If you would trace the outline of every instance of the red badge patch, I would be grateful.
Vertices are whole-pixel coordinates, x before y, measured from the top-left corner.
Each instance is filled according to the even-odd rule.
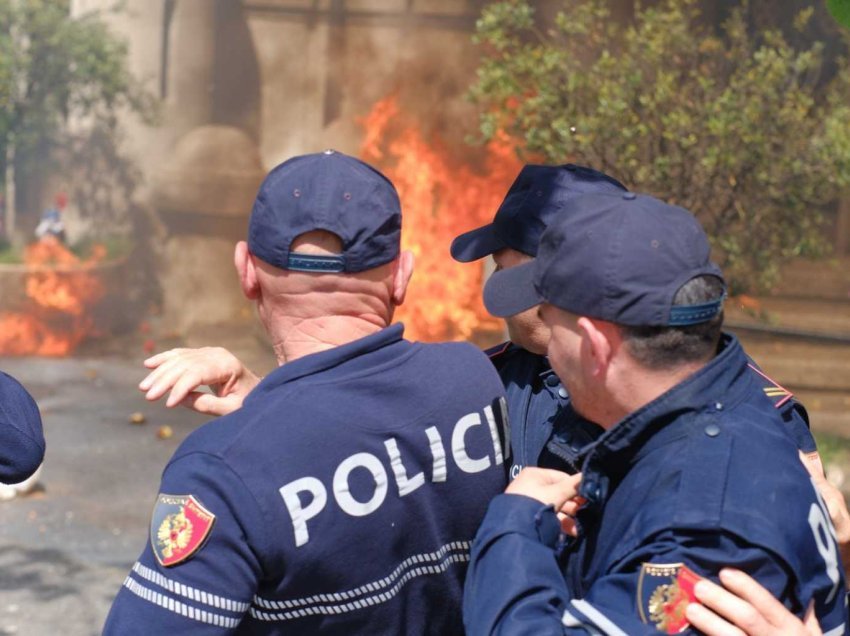
[[[214,524],[215,515],[209,511],[192,495],[175,495],[159,494],[152,514],[150,531],[151,545],[155,556],[160,564],[165,567],[173,566],[185,561],[193,555],[204,545]]]
[[[694,585],[702,578],[682,563],[672,564],[643,563],[641,567],[637,589],[637,603],[642,621],[647,624],[652,623],[657,630],[669,634],[675,634],[683,631],[689,627],[685,614],[688,603],[697,602],[694,592]]]

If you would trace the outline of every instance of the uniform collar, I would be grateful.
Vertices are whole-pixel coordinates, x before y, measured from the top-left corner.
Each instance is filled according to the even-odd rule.
[[[740,380],[747,377],[747,358],[737,339],[729,334],[722,334],[719,353],[701,369],[648,404],[624,418],[581,452],[585,457],[583,472],[582,495],[591,500],[600,501],[606,499],[608,479],[619,480],[636,458],[680,432],[665,427],[669,424],[688,414],[708,410],[716,411],[730,408],[745,399],[748,383]]]
[[[324,351],[305,356],[280,366],[265,377],[245,399],[245,405],[271,390],[292,381],[329,370],[351,360],[370,353],[376,352],[396,343],[403,342],[404,325],[400,323],[396,323],[373,334],[346,344]],[[388,358],[396,357],[397,352],[388,352]]]

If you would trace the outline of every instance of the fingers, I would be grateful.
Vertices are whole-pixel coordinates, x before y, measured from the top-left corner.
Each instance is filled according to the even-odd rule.
[[[802,463],[811,476],[827,507],[832,522],[836,532],[836,536],[842,550],[842,557],[850,552],[850,514],[843,493],[826,479],[821,458],[817,451],[807,454],[800,451],[799,456]]]
[[[770,592],[753,579],[741,571],[727,568],[720,571],[720,579],[726,589],[704,579],[696,584],[694,590],[696,597],[704,604],[702,608],[693,604],[687,608],[687,616],[692,625],[709,634],[746,634],[752,636],[767,636],[780,633],[795,636],[807,634],[802,622],[782,605]]]
[[[556,510],[561,510],[567,501],[575,497],[578,493],[578,488],[582,475],[569,475],[560,471],[533,467],[523,469],[514,481],[507,487],[506,492],[510,494],[518,494],[534,498],[544,504],[554,506]]]
[[[727,589],[768,614],[769,618],[774,618],[782,614],[777,612],[786,608],[764,587],[743,571],[731,568],[724,568],[719,572],[720,580]]]
[[[579,497],[574,497],[565,502],[563,506],[562,506],[559,511],[569,516],[575,516],[578,512],[581,507],[586,503],[584,499]]]
[[[818,452],[805,453],[802,451],[798,451],[798,453],[800,460],[813,479],[819,484],[825,481],[825,474],[821,458]]]
[[[242,398],[235,395],[231,395],[224,397],[219,397],[210,393],[196,392],[189,392],[180,403],[180,405],[207,415],[220,416],[228,414],[240,408],[242,404]]]
[[[850,539],[850,515],[843,494],[832,484],[825,480],[818,487],[826,505],[831,519],[834,526],[839,543],[847,543]]]
[[[156,387],[164,389],[167,385],[171,385],[171,391],[166,401],[166,407],[170,408],[181,404],[188,394],[204,384],[201,377],[192,369],[176,371],[160,384]]]
[[[744,631],[738,630],[731,633],[744,633],[753,635],[765,633],[769,626],[766,621],[748,602],[737,597],[713,582],[703,579],[695,585],[694,592],[698,600],[702,602],[704,606],[741,627]],[[717,622],[712,620],[712,625]]]
[[[814,599],[810,603],[804,618],[805,633],[809,636],[823,636],[823,633],[818,622],[815,612]]]
[[[174,406],[180,403],[188,393],[203,385],[233,384],[236,379],[245,376],[243,382],[246,393],[257,381],[255,376],[242,366],[238,359],[225,349],[214,347],[207,347],[198,349],[179,348],[170,350],[149,358],[144,364],[153,370],[139,383],[140,390],[145,391],[148,400],[155,400],[172,391],[167,406]]]
[[[560,523],[562,532],[573,537],[578,537],[578,528],[576,520],[571,516],[561,513],[556,513]]]
[[[145,385],[147,386],[146,399],[153,401],[159,399],[168,392],[173,392],[165,405],[171,407],[177,405],[185,396],[188,392],[194,390],[205,383],[203,378],[193,367],[188,365],[182,359],[173,359],[163,364],[152,372],[146,379]]]
[[[140,382],[139,387],[141,391],[148,391],[164,376],[174,371],[175,367],[181,364],[182,357],[178,355],[174,355],[166,358],[161,358],[151,372]],[[165,352],[170,354],[171,352]]]
[[[170,359],[184,352],[188,351],[188,349],[182,348],[177,348],[156,354],[143,361],[143,365],[148,368],[155,368]]]
[[[713,612],[700,604],[694,603],[690,603],[686,609],[686,617],[691,626],[708,636],[746,636],[746,633],[742,631]]]

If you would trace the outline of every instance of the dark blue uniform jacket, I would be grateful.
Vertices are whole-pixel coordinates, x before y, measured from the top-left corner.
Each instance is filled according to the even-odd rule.
[[[504,384],[510,420],[511,456],[510,479],[514,478],[524,466],[537,466],[541,451],[556,429],[559,433],[559,441],[575,448],[582,447],[597,437],[602,429],[591,423],[574,419],[558,427],[559,413],[569,401],[566,390],[544,356],[530,352],[510,342],[506,342],[486,351]]]
[[[601,435],[602,429],[595,424],[583,419],[568,408],[570,398],[545,356],[530,352],[510,342],[505,342],[486,351],[502,380],[505,387],[511,429],[510,476],[512,480],[524,466],[539,466],[556,468],[572,473],[580,471],[581,449]],[[752,359],[747,359],[754,381],[769,400],[757,401],[767,410],[775,409],[796,441],[798,448],[807,453],[816,451],[816,443],[810,431],[807,412],[789,391],[768,377]]]
[[[493,501],[475,539],[464,601],[464,618],[469,634],[577,634],[582,633],[629,634],[656,633],[656,627],[669,629],[675,610],[682,565],[713,580],[724,565],[738,566],[758,579],[791,610],[801,616],[811,600],[825,635],[846,633],[845,581],[832,526],[826,509],[798,458],[797,446],[749,365],[748,359],[736,340],[727,336],[719,356],[694,375],[614,426],[584,451],[582,494],[589,501],[579,512],[580,537],[563,546],[554,510],[520,495],[501,495]]]
[[[19,382],[7,374],[0,372],[0,484],[15,484],[25,480],[34,473],[44,459],[45,443],[39,411],[35,401]]]
[[[471,541],[490,500],[505,488],[503,388],[487,358],[471,344],[422,344],[403,341],[401,324],[349,344],[301,358],[277,368],[251,393],[240,410],[205,425],[188,437],[165,469],[151,528],[151,542],[126,580],[108,617],[105,633],[124,636],[135,634],[462,634],[461,593]],[[172,561],[188,553],[195,539],[186,535],[186,518],[193,520],[193,532],[203,532],[208,525],[206,511],[215,517],[206,543],[177,564]]]

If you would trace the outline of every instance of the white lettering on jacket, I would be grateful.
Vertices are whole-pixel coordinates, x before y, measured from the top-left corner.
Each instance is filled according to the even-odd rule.
[[[389,474],[380,458],[371,453],[359,452],[346,458],[338,465],[333,474],[331,490],[336,505],[346,514],[356,517],[369,515],[379,509],[386,499],[389,485]],[[478,413],[467,414],[456,422],[451,435],[451,456],[457,468],[466,473],[477,473],[502,464],[505,456],[496,422],[502,425],[502,439],[506,439],[507,415],[503,404],[498,404],[498,419],[489,406],[484,409],[485,419]],[[278,489],[291,518],[296,548],[305,545],[310,539],[308,522],[320,514],[328,504],[328,490],[321,480],[312,476],[306,476],[289,482]],[[386,457],[400,497],[405,497],[425,485],[426,478],[423,470],[411,476],[404,462],[405,453],[394,437],[384,441]],[[440,431],[432,426],[425,430],[432,461],[430,482],[434,483],[447,481],[448,457]],[[374,489],[365,501],[356,500],[350,490],[350,474],[358,468],[368,470],[374,482]],[[467,447],[467,439],[473,429],[484,426],[485,420],[487,425],[481,435],[492,444],[493,452],[482,457],[470,457]]]

